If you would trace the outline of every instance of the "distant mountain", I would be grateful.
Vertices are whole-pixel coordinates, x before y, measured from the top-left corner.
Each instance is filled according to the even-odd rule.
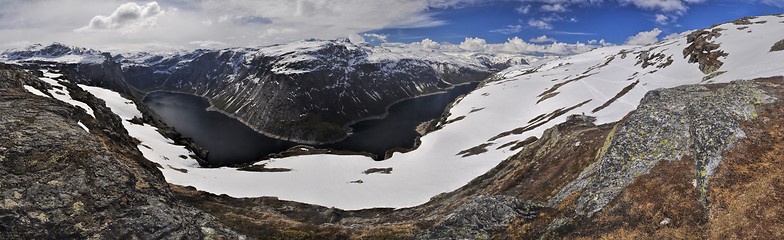
[[[118,236],[133,238],[243,238],[247,238],[408,239],[516,239],[739,238],[782,239],[784,185],[784,63],[784,14],[747,18],[684,33],[647,46],[615,46],[526,66],[514,66],[488,77],[477,89],[454,102],[441,118],[431,122],[417,149],[378,162],[363,156],[329,155],[302,155],[261,161],[245,168],[201,168],[189,150],[167,137],[159,127],[147,121],[139,103],[108,89],[77,84],[73,73],[59,70],[100,66],[96,64],[68,64],[39,60],[23,67],[0,64],[0,182],[3,201],[0,207],[0,238],[80,238]],[[253,85],[244,92],[326,82],[320,85],[357,94],[352,88],[333,84],[362,85],[344,76],[370,81],[382,76],[403,76],[418,69],[439,81],[433,84],[409,83],[435,90],[468,80],[452,77],[491,67],[458,58],[444,64],[434,60],[446,52],[409,60],[404,53],[364,46],[335,41],[306,41],[263,49],[203,51],[159,57],[154,54],[139,54],[134,61],[115,58],[130,67],[136,60],[141,70],[176,58],[161,86],[213,92]],[[220,71],[236,70],[242,78],[214,79]],[[175,80],[176,71],[185,76],[203,76],[196,82]],[[246,77],[261,74],[257,87]],[[366,68],[379,72],[367,76]]]
[[[711,107],[723,112],[737,112],[741,120],[749,115],[748,102],[739,102],[738,108],[725,102],[740,93],[722,91],[698,101],[689,101],[687,96],[726,85],[731,81],[784,76],[784,51],[778,50],[784,37],[784,17],[765,16],[717,25],[707,29],[691,31],[647,46],[620,46],[599,48],[588,52],[528,66],[511,67],[491,76],[472,92],[457,100],[431,130],[420,138],[421,143],[417,149],[406,153],[396,153],[386,160],[377,162],[354,156],[312,155],[275,159],[258,163],[268,168],[291,169],[290,172],[271,174],[248,174],[238,178],[210,178],[216,175],[236,174],[218,170],[190,173],[188,178],[177,178],[177,184],[192,186],[204,191],[240,197],[255,196],[276,196],[283,199],[348,209],[359,209],[377,207],[412,207],[426,202],[437,194],[454,190],[496,167],[499,163],[516,155],[534,139],[543,137],[548,129],[566,121],[572,115],[595,117],[594,125],[615,124],[635,112],[648,112],[638,105],[643,101],[662,109],[644,122],[631,122],[628,131],[640,131],[637,139],[625,138],[621,149],[622,155],[603,156],[594,149],[587,150],[593,158],[590,163],[604,164],[600,174],[626,174],[621,182],[611,182],[614,178],[590,180],[597,183],[614,184],[612,189],[621,189],[655,165],[671,160],[675,156],[695,156],[701,163],[691,162],[689,171],[696,171],[695,166],[703,166],[708,179],[714,167],[721,164],[716,152],[728,146],[720,145],[694,150],[688,141],[716,141],[730,143],[740,137],[725,134],[725,130],[738,132],[734,126],[709,123],[702,119],[707,125],[696,124],[700,118],[715,118],[729,123],[729,117],[704,114],[701,106],[710,102],[726,104]],[[581,207],[581,211],[590,212],[600,208],[618,192],[601,192],[603,200]],[[395,169],[384,176],[364,174],[365,169]],[[612,166],[623,166],[612,161],[632,161],[643,165],[613,170]],[[657,103],[673,98],[670,93],[678,93],[677,101],[666,108]],[[654,90],[695,84],[687,88],[664,92]],[[571,148],[579,149],[590,142],[571,141]],[[615,134],[605,133],[591,144],[604,144],[607,136]],[[635,124],[654,124],[657,128],[639,129]],[[318,183],[298,180],[304,178],[319,178]],[[764,94],[748,99],[761,99],[760,104],[766,103]],[[578,175],[569,175],[565,182],[572,182]],[[586,166],[574,165],[578,173]],[[350,185],[355,180],[363,180],[362,184]],[[720,135],[708,138],[707,132]],[[346,201],[344,196],[352,196],[351,201]],[[698,84],[718,84],[704,87]],[[178,176],[175,171],[169,171],[172,176]],[[682,140],[672,141],[673,135]],[[519,176],[506,176],[511,180]],[[721,100],[721,92],[727,99]]]
[[[53,43],[53,44],[46,46],[39,44],[35,44],[22,49],[12,49],[4,51],[0,56],[5,62],[33,62],[37,61],[44,62],[54,62],[71,64],[82,63],[101,63],[106,60],[111,55],[95,50],[86,48],[70,46],[59,43]]]
[[[11,49],[0,53],[0,62],[28,65],[40,65],[55,66],[62,69],[78,83],[86,84],[103,87],[115,90],[127,95],[139,95],[126,82],[123,77],[121,66],[113,60],[111,54],[92,49],[65,45],[60,43],[54,43],[47,46],[36,44],[23,49]]]
[[[322,143],[338,141],[348,135],[348,125],[359,120],[384,114],[388,106],[397,101],[440,91],[455,85],[482,80],[493,73],[514,64],[527,64],[522,56],[512,57],[485,55],[450,55],[440,52],[417,49],[391,48],[352,43],[347,40],[336,40],[328,41],[311,39],[286,44],[257,48],[239,48],[219,50],[201,50],[164,54],[140,53],[115,55],[114,59],[122,64],[125,79],[133,86],[144,91],[165,90],[194,93],[209,98],[216,109],[240,120],[256,130],[278,138],[307,143]]]
[[[439,51],[401,47],[385,47],[351,43],[348,39],[326,41],[310,39],[285,44],[256,48],[236,48],[217,50],[178,51],[166,53],[135,52],[113,55],[91,49],[69,46],[58,43],[47,46],[37,44],[24,49],[7,50],[0,55],[0,61],[22,64],[52,64],[66,66],[66,70],[77,82],[116,90],[126,95],[141,98],[145,92],[161,90],[191,93],[207,97],[215,109],[236,118],[252,128],[273,137],[310,144],[336,142],[341,140],[349,134],[348,124],[382,115],[391,104],[401,100],[441,91],[458,84],[481,81],[491,74],[513,65],[527,64],[528,60],[537,60],[541,57],[519,55],[467,52],[448,53]]]

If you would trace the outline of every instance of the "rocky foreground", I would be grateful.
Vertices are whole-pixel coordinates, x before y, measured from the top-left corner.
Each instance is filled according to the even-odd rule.
[[[358,239],[494,239],[695,238],[784,238],[784,208],[781,204],[784,186],[784,78],[778,77],[734,82],[727,84],[691,85],[648,92],[636,110],[619,122],[597,125],[591,116],[573,115],[566,122],[547,130],[540,139],[531,138],[513,147],[516,154],[462,188],[435,197],[425,205],[404,209],[373,209],[350,211],[267,198],[234,198],[201,192],[191,188],[167,184],[156,165],[143,157],[116,117],[97,99],[85,91],[71,91],[72,97],[88,104],[94,111],[95,119],[80,109],[52,99],[34,95],[23,89],[23,84],[42,90],[51,87],[30,73],[4,64],[0,69],[0,184],[0,238],[159,238]]]
[[[95,119],[83,110],[51,98],[35,96],[22,88],[24,84],[40,89],[52,88],[32,74],[7,65],[0,65],[0,164],[0,195],[3,199],[0,205],[0,239],[95,239],[132,238],[151,239],[209,238],[215,236],[235,238],[241,236],[220,223],[212,216],[192,207],[178,204],[156,165],[143,157],[136,147],[136,141],[130,137],[120,123],[121,119],[109,110],[102,101],[86,92],[73,92],[72,97],[88,104],[93,110]],[[84,130],[79,124],[85,125]]]

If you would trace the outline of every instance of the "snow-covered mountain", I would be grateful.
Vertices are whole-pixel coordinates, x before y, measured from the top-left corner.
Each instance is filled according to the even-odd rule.
[[[60,66],[79,83],[116,90],[127,96],[142,96],[137,90],[145,91],[166,90],[198,94],[210,99],[214,108],[236,118],[256,130],[274,137],[306,143],[322,143],[339,141],[349,134],[348,124],[384,114],[388,106],[400,100],[442,91],[455,85],[483,80],[491,74],[512,65],[524,64],[544,58],[507,53],[448,52],[402,46],[386,47],[352,43],[346,39],[328,41],[310,39],[285,44],[254,48],[236,48],[217,50],[177,51],[157,53],[140,52],[111,55],[105,52],[55,43],[49,46],[34,45],[25,49],[12,49],[1,54],[0,60],[11,63],[55,65]]]
[[[718,25],[708,29],[684,33],[680,36],[646,46],[621,46],[600,48],[593,51],[532,66],[512,67],[494,75],[476,90],[463,98],[449,110],[449,117],[440,123],[440,129],[423,136],[419,148],[409,153],[395,153],[390,159],[379,162],[360,156],[315,155],[292,157],[261,162],[268,168],[285,168],[293,171],[270,173],[236,171],[230,168],[212,169],[193,168],[189,165],[167,162],[174,168],[188,169],[188,173],[166,168],[162,170],[170,182],[195,187],[201,190],[238,197],[275,196],[284,199],[348,209],[379,207],[409,207],[424,203],[437,194],[454,190],[491,169],[503,160],[517,153],[515,146],[526,143],[528,138],[541,136],[544,130],[565,121],[568,115],[581,114],[596,116],[597,124],[618,121],[635,108],[646,93],[651,90],[688,84],[721,83],[735,80],[784,75],[784,51],[780,51],[784,34],[784,17],[765,16]],[[391,174],[368,174],[362,173],[371,168],[392,168]]]
[[[743,19],[683,34],[648,46],[621,46],[600,48],[586,53],[532,65],[513,66],[492,76],[477,89],[454,104],[437,129],[421,138],[421,144],[415,151],[394,154],[390,159],[378,162],[363,156],[311,155],[268,160],[258,163],[268,168],[291,169],[287,172],[249,172],[228,168],[202,169],[191,159],[180,159],[188,150],[169,151],[157,145],[147,149],[146,157],[159,163],[167,181],[201,190],[238,197],[276,196],[283,199],[347,209],[379,207],[408,207],[424,203],[437,194],[454,190],[488,171],[517,152],[527,139],[541,136],[544,130],[564,121],[571,114],[595,116],[598,124],[618,121],[632,111],[650,90],[691,84],[724,83],[736,80],[784,75],[784,16],[766,16]],[[115,58],[122,60],[127,75],[137,68],[139,76],[149,73],[164,76],[156,79],[166,87],[197,90],[204,88],[204,93],[237,92],[259,92],[266,87],[278,87],[278,94],[300,90],[307,84],[322,83],[325,88],[302,91],[306,97],[319,92],[332,92],[317,97],[344,96],[355,97],[360,93],[379,98],[364,91],[385,85],[364,85],[360,88],[341,87],[346,76],[365,76],[351,82],[357,86],[374,80],[403,68],[432,80],[423,82],[396,81],[394,90],[414,95],[413,89],[437,89],[462,82],[460,78],[450,78],[443,70],[479,71],[490,67],[470,60],[459,60],[452,64],[441,64],[434,60],[408,58],[404,53],[335,41],[303,41],[294,44],[258,49],[202,51],[164,56],[145,54]],[[129,101],[115,94],[95,94],[103,96],[109,105],[125,105]],[[389,174],[365,174],[370,169],[390,169]],[[217,78],[221,74],[228,76],[235,73],[235,78]],[[265,103],[256,98],[250,105]],[[169,143],[156,136],[162,146]],[[273,103],[269,108],[284,107]],[[186,82],[185,77],[198,77]]]
[[[0,62],[25,65],[32,65],[51,66],[62,70],[74,79],[72,80],[79,83],[111,89],[130,96],[136,92],[127,84],[122,75],[122,70],[119,64],[113,61],[111,54],[92,49],[65,45],[60,43],[54,43],[47,46],[36,44],[23,49],[10,49],[0,53]]]
[[[383,114],[390,104],[408,98],[441,91],[454,85],[483,80],[489,75],[513,64],[527,64],[523,56],[469,55],[450,55],[442,52],[420,49],[383,47],[352,43],[347,40],[336,40],[328,41],[311,39],[286,44],[257,48],[238,48],[219,50],[201,50],[163,54],[138,53],[116,55],[115,59],[122,64],[125,79],[132,85],[145,91],[166,90],[194,93],[211,99],[215,108],[237,118],[256,130],[279,138],[308,143],[318,143],[339,141],[348,134],[347,125],[358,120]]]
[[[18,63],[29,62],[53,62],[69,64],[90,63],[92,64],[101,63],[108,59],[109,55],[93,49],[71,46],[66,45],[59,43],[54,43],[47,46],[40,44],[35,44],[22,49],[9,49],[0,54],[0,60],[4,62]]]
[[[3,60],[23,66],[0,64],[0,149],[4,220],[0,235],[18,239],[22,236],[103,236],[107,233],[154,238],[191,236],[241,238],[233,229],[256,238],[318,236],[341,238],[465,239],[476,238],[666,238],[674,235],[725,238],[742,235],[779,238],[782,187],[784,146],[784,15],[746,18],[686,33],[646,46],[616,46],[529,65],[512,66],[484,80],[475,91],[457,100],[426,134],[417,149],[378,162],[364,156],[312,155],[271,159],[243,168],[203,168],[185,144],[166,134],[174,131],[150,119],[149,110],[131,95],[118,93],[109,83],[126,83],[117,60],[143,71],[169,65],[161,86],[214,90],[197,84],[273,92],[248,83],[247,77],[265,74],[255,84],[277,87],[302,81],[354,93],[351,86],[376,87],[362,83],[382,77],[427,73],[438,82],[431,88],[440,89],[459,83],[497,59],[515,62],[514,57],[368,47],[337,41],[308,41],[257,49],[204,50],[163,55],[142,53],[111,58],[107,54],[63,46],[4,53]],[[178,80],[173,76],[197,76],[201,82]],[[70,60],[101,55],[102,61]],[[338,79],[342,85],[324,84]]]

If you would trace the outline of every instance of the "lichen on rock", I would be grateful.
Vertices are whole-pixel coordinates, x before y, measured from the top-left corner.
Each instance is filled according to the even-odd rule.
[[[612,131],[607,140],[611,142],[600,150],[595,168],[590,167],[575,181],[563,189],[556,199],[562,199],[572,193],[582,191],[575,210],[580,215],[591,215],[599,211],[638,177],[647,173],[661,160],[676,161],[688,156],[694,159],[696,185],[697,190],[702,193],[700,201],[707,202],[706,190],[708,186],[707,180],[721,161],[721,153],[725,150],[731,148],[737,141],[745,136],[737,121],[753,118],[756,104],[771,101],[757,86],[757,82],[737,81],[714,89],[699,85],[690,85],[667,89],[651,91],[642,99],[640,107],[623,121],[616,131]],[[558,202],[550,202],[551,207]]]

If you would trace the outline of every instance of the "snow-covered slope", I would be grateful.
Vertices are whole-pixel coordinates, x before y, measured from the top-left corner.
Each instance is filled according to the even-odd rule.
[[[497,74],[493,79],[465,97],[450,110],[449,123],[422,138],[422,145],[414,151],[395,155],[389,160],[377,162],[365,157],[353,156],[316,155],[293,157],[260,162],[268,168],[289,168],[290,172],[244,172],[229,168],[201,169],[176,162],[165,162],[175,168],[188,169],[187,173],[166,174],[167,180],[176,184],[194,186],[201,190],[238,197],[275,196],[284,199],[348,209],[357,209],[375,207],[408,207],[423,203],[436,194],[454,190],[487,171],[516,152],[509,149],[516,143],[529,137],[542,135],[543,130],[563,121],[570,114],[596,115],[599,123],[618,121],[635,107],[646,92],[652,89],[710,82],[727,82],[732,80],[784,75],[784,51],[770,51],[771,46],[784,38],[784,18],[773,16],[754,18],[746,25],[727,23],[707,30],[718,34],[692,34],[690,43],[688,33],[676,38],[647,46],[621,46],[596,49],[590,52],[549,62],[535,67],[514,67]],[[697,52],[706,53],[722,51],[728,55],[716,58],[724,64],[708,74],[702,71],[700,65],[717,64],[706,60],[690,63],[690,50],[684,57],[684,49],[707,43],[719,44],[719,48]],[[393,168],[390,174],[363,174],[370,168]],[[702,70],[712,70],[703,66]]]
[[[645,93],[652,89],[712,82],[728,82],[733,80],[784,75],[784,51],[771,51],[772,45],[784,39],[784,17],[766,16],[716,26],[707,30],[685,33],[681,36],[647,46],[627,46],[609,47],[532,66],[516,66],[500,72],[449,110],[450,118],[442,123],[442,128],[423,137],[421,146],[412,152],[395,154],[391,159],[381,162],[359,156],[313,155],[270,160],[258,163],[268,168],[286,168],[289,172],[249,172],[228,168],[200,169],[185,149],[175,145],[155,132],[150,125],[126,125],[130,133],[148,147],[140,146],[146,157],[160,164],[167,181],[176,184],[195,187],[201,190],[238,197],[275,196],[283,199],[347,209],[379,207],[407,207],[420,204],[440,193],[454,190],[494,167],[501,161],[516,153],[511,147],[529,137],[540,136],[544,130],[564,121],[571,114],[596,115],[599,124],[617,121],[635,108]],[[113,110],[125,120],[137,115],[132,109],[124,110],[129,101],[107,90],[80,86],[106,101]],[[302,58],[284,61],[287,70],[306,68],[296,64],[315,60]],[[392,168],[389,174],[363,173],[372,168]],[[277,51],[279,57],[289,56],[283,51]],[[165,61],[149,56],[148,61]]]
[[[487,58],[458,57],[424,50],[410,51],[352,43],[347,40],[336,40],[328,41],[311,39],[259,48],[239,48],[219,50],[198,50],[191,52],[177,52],[162,54],[120,54],[114,58],[123,64],[124,77],[132,85],[143,90],[164,90],[194,93],[211,99],[214,107],[244,122],[256,130],[271,136],[306,143],[336,142],[347,136],[349,124],[358,120],[383,114],[389,105],[400,100],[444,90],[454,85],[481,80],[498,70]],[[502,58],[505,62],[522,63],[521,59]]]
[[[54,43],[47,46],[36,44],[23,49],[11,49],[0,53],[0,62],[19,65],[29,65],[33,67],[42,66],[50,66],[62,70],[62,73],[68,75],[72,81],[82,84],[107,88],[122,92],[123,94],[132,95],[134,91],[128,85],[123,78],[120,65],[113,60],[111,54],[92,49],[65,45],[60,43]]]
[[[46,46],[39,44],[32,45],[23,49],[9,49],[0,54],[0,61],[9,63],[28,62],[48,62],[70,64],[78,64],[88,63],[99,64],[106,60],[108,55],[104,55],[99,51],[91,49],[64,45],[65,44],[56,43]]]

